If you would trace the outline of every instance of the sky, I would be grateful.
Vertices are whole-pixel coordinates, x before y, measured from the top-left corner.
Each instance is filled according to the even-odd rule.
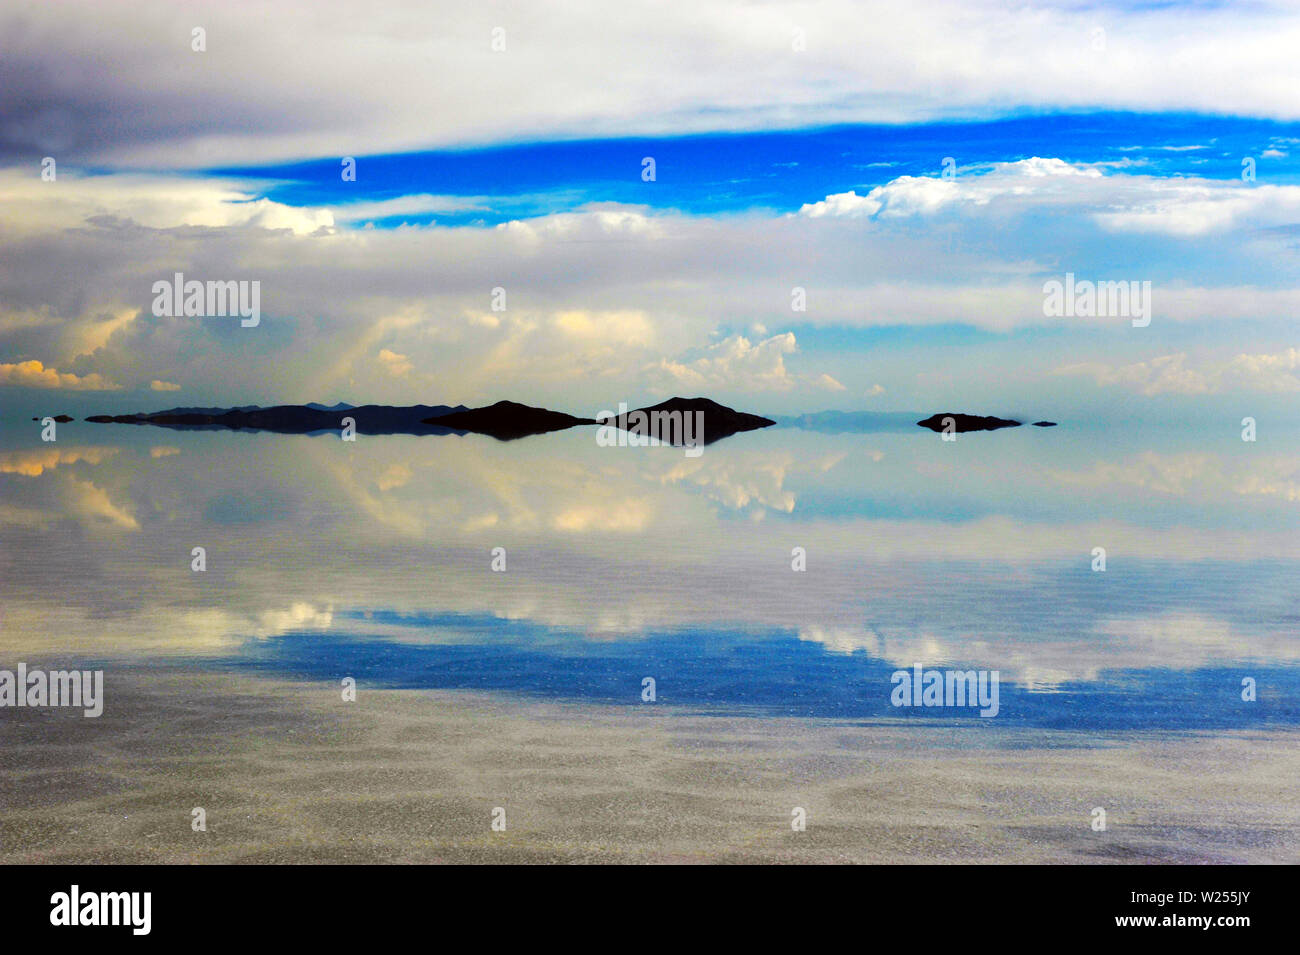
[[[313,5],[115,2],[7,5],[0,14],[0,418],[297,402],[480,404],[507,398],[581,414],[678,395],[704,395],[756,413],[953,410],[1077,421],[1213,419],[1234,430],[1243,416],[1294,419],[1300,376],[1300,58],[1300,8],[1274,3],[674,2],[387,3],[373,10],[327,0]],[[154,282],[185,279],[260,283],[260,322],[243,328],[238,317],[156,314]],[[1048,314],[1048,283],[1129,281],[1149,290],[1149,314]]]

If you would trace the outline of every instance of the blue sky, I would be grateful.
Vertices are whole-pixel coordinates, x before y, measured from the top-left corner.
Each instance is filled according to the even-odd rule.
[[[1300,156],[1266,154],[1300,135],[1300,125],[1251,118],[1106,112],[1077,115],[1036,115],[981,122],[842,126],[822,129],[743,132],[694,136],[511,143],[479,148],[358,157],[358,176],[354,183],[340,180],[340,160],[333,157],[295,163],[210,169],[207,174],[268,181],[262,195],[295,206],[381,201],[423,193],[465,199],[468,208],[365,218],[381,228],[402,224],[496,224],[513,218],[568,211],[596,201],[640,204],[704,215],[761,209],[784,214],[831,193],[868,190],[902,176],[938,176],[944,156],[951,156],[959,167],[1050,156],[1081,163],[1110,163],[1117,170],[1139,170],[1154,176],[1240,180],[1243,157],[1256,157],[1258,173],[1271,182],[1294,184],[1300,174]],[[656,159],[655,183],[640,180],[643,157]]]

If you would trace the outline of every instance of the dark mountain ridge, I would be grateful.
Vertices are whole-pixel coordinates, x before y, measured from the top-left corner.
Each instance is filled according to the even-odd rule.
[[[147,424],[182,429],[225,429],[267,431],[281,433],[310,433],[340,430],[344,416],[355,420],[357,432],[362,434],[427,433],[447,433],[450,429],[431,426],[426,422],[454,412],[468,410],[463,406],[395,406],[369,405],[340,409],[295,405],[266,407],[250,406],[234,408],[177,408],[157,412],[122,415],[98,415],[85,418],[87,422],[105,423]]]
[[[1005,428],[1022,426],[1023,422],[1012,419],[1006,419],[993,416],[982,416],[951,412],[937,413],[916,423],[935,432],[943,432],[948,418],[953,422],[951,430],[956,433],[964,433],[978,431],[991,431]],[[1055,422],[1040,421],[1033,423],[1037,426],[1046,427],[1055,426]]]
[[[485,434],[503,440],[507,440],[569,428],[581,424],[594,424],[593,419],[586,419],[502,399],[492,405],[474,409],[460,408],[450,413],[428,418],[423,422],[452,430]]]
[[[601,424],[680,446],[687,443],[708,444],[737,433],[775,426],[778,421],[726,407],[710,399],[674,397],[660,403],[593,420],[507,400],[477,408],[443,405],[388,406],[371,404],[353,407],[342,402],[329,407],[317,403],[263,407],[253,405],[227,408],[179,407],[160,411],[86,417],[87,422],[150,425],[179,429],[226,429],[298,434],[336,432],[343,428],[343,418],[353,419],[357,433],[433,435],[479,433],[506,440],[561,430],[580,425]],[[896,430],[902,423],[903,413],[825,412],[778,419],[782,425],[835,432]],[[914,423],[942,433],[945,419],[952,418],[954,432],[991,431],[1023,424],[1018,420],[945,411]],[[1055,422],[1035,421],[1037,427],[1051,427]]]
[[[598,423],[619,428],[632,434],[654,437],[666,443],[679,446],[689,442],[708,444],[737,433],[768,427],[777,424],[772,419],[737,411],[702,397],[690,398],[674,397],[658,404],[596,419]],[[686,415],[701,416],[687,421]]]

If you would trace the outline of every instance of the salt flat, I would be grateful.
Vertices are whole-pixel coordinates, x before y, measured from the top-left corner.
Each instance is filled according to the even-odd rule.
[[[0,712],[0,859],[7,863],[606,862],[1289,863],[1300,861],[1300,811],[1290,797],[1300,764],[1300,732],[1102,736],[1013,728],[864,725],[826,720],[703,716],[680,709],[530,702],[508,694],[360,689],[356,703],[344,703],[336,687],[201,672],[117,670],[109,687],[110,705],[97,721],[54,709]],[[191,830],[194,807],[206,810],[207,832]],[[1092,830],[1093,808],[1106,808],[1107,830]],[[791,830],[793,808],[806,810],[807,830]],[[506,831],[490,829],[495,807],[505,809]]]

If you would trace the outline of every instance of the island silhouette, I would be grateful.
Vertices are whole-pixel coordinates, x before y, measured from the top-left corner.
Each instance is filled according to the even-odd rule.
[[[305,405],[282,405],[269,407],[249,406],[226,408],[187,407],[122,415],[96,415],[85,418],[87,422],[147,425],[190,430],[211,430],[216,429],[262,431],[296,434],[339,432],[344,417],[352,418],[357,432],[365,434],[451,434],[455,430],[427,423],[449,414],[470,411],[467,406],[427,405],[400,406],[372,405],[353,406],[345,404],[328,406],[313,403]]]
[[[222,429],[307,434],[338,432],[349,418],[357,433],[432,435],[479,433],[504,441],[581,426],[604,424],[636,432],[637,426],[628,422],[637,415],[702,413],[704,444],[735,433],[770,426],[773,420],[736,411],[705,398],[673,398],[660,404],[599,421],[507,400],[475,409],[464,405],[354,406],[343,403],[327,406],[316,403],[267,407],[247,406],[228,408],[181,407],[161,411],[86,417],[87,422],[147,425],[186,430]]]
[[[979,431],[988,431],[1021,426],[1023,422],[1013,419],[1006,419],[993,416],[982,416],[953,412],[937,413],[916,423],[937,433],[947,430],[951,433],[963,433]],[[1056,422],[1038,421],[1033,424],[1039,427],[1054,427]]]
[[[614,427],[635,435],[655,438],[667,444],[678,446],[694,443],[709,444],[736,433],[770,427],[777,423],[772,419],[738,411],[703,397],[687,398],[674,397],[656,405],[605,415],[596,419],[597,423]]]
[[[531,435],[566,429],[581,424],[595,424],[594,419],[584,419],[563,413],[506,400],[482,408],[458,410],[446,414],[431,416],[422,422],[457,431],[486,434],[501,440],[511,440]]]
[[[597,418],[585,418],[504,399],[476,409],[461,405],[352,405],[342,402],[329,406],[314,402],[303,405],[212,407],[180,407],[153,412],[88,416],[86,422],[146,425],[184,430],[242,430],[295,434],[318,434],[338,432],[350,422],[357,433],[373,435],[393,434],[440,435],[477,433],[505,441],[587,425],[613,427],[637,435],[650,434],[647,422],[682,420],[688,415],[699,415],[700,432],[686,432],[686,440],[709,444],[731,435],[778,425],[828,431],[902,430],[914,416],[906,413],[824,412],[774,419],[735,410],[705,397],[673,397],[660,403],[628,411],[604,412]],[[951,418],[951,430],[964,433],[1021,426],[1020,420],[945,411],[914,423],[940,433]],[[680,430],[661,436],[667,444],[683,444]],[[1036,420],[1034,426],[1051,427],[1056,423]]]

